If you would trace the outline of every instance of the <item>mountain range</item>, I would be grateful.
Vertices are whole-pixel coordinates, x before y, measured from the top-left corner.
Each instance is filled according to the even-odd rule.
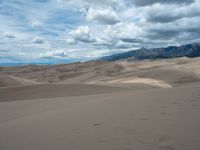
[[[123,59],[135,59],[139,60],[150,59],[161,59],[170,58],[187,57],[192,58],[200,56],[200,43],[192,43],[194,44],[189,44],[181,46],[171,46],[164,48],[155,48],[151,49],[143,48],[122,53],[112,55],[103,57],[99,60],[114,61],[115,61]]]

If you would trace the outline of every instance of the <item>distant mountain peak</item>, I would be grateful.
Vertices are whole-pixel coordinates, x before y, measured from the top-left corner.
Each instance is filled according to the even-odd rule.
[[[114,61],[120,60],[123,59],[129,59],[131,58],[140,60],[149,59],[161,59],[170,58],[187,57],[200,57],[200,43],[191,43],[193,44],[189,44],[181,46],[171,46],[164,48],[156,48],[148,49],[143,47],[137,50],[134,50],[122,53],[112,55],[101,58],[101,60]]]

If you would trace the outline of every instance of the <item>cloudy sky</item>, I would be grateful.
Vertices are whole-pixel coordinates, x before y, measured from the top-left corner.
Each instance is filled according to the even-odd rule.
[[[200,42],[200,0],[0,0],[0,64],[7,63],[28,63],[26,62],[45,63],[67,62],[87,60],[100,57],[106,55],[146,47],[150,48],[155,47],[163,47],[171,45],[179,45],[191,43]]]

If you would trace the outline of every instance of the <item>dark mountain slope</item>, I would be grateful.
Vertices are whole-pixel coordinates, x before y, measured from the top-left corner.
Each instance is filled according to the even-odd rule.
[[[142,60],[145,59],[156,59],[169,58],[186,57],[199,57],[200,55],[200,44],[187,44],[189,45],[179,46],[172,46],[165,48],[161,48],[147,49],[143,48],[138,50],[135,50],[123,53],[113,55],[109,56],[108,56],[101,58],[101,60],[114,61],[120,60],[123,59],[128,59],[130,58]]]

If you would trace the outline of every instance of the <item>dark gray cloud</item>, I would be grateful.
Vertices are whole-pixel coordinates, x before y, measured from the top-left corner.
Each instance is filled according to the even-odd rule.
[[[4,35],[2,35],[6,38],[11,39],[17,38],[16,37],[14,34],[10,33],[4,33]]]
[[[157,3],[168,4],[172,4],[170,3],[175,4],[189,4],[194,2],[194,0],[133,0],[134,4],[138,6],[144,6],[151,5]]]
[[[41,38],[35,38],[34,40],[33,38],[33,43],[38,44],[43,44],[44,42],[45,41]]]
[[[143,41],[143,40],[135,38],[122,38],[121,41],[128,43],[142,43]]]
[[[198,16],[200,16],[200,10],[199,8],[200,4],[198,3],[194,3],[190,5],[185,5],[180,7],[176,5],[170,6],[172,5],[155,5],[147,8],[145,12],[144,10],[145,17],[148,22],[152,22],[156,23],[157,22],[164,23],[176,21],[176,20],[184,18],[190,18]]]
[[[153,29],[149,30],[149,31],[146,37],[149,39],[155,40],[159,39],[157,40],[166,40],[170,39],[175,38],[181,33],[179,30],[173,29],[164,29],[164,31],[161,27],[160,29]]]
[[[149,24],[149,26],[145,27],[145,33],[143,34],[143,38],[148,40],[148,43],[146,44],[154,45],[151,43],[155,43],[156,41],[160,41],[163,45],[160,46],[165,46],[165,44],[169,43],[169,45],[180,44],[196,42],[199,42],[200,38],[199,36],[200,34],[200,30],[199,26],[200,22],[200,17],[194,17],[192,18],[185,18],[174,22],[164,23],[154,24],[156,23]]]
[[[171,13],[169,14],[160,12],[154,13],[154,11],[150,11],[152,12],[147,13],[146,20],[149,22],[156,22],[154,23],[159,22],[164,23],[171,22],[175,21],[183,17],[185,16],[183,16],[175,13]]]
[[[128,43],[137,43],[144,46],[157,47],[180,44],[196,42],[200,42],[200,30],[199,26],[200,22],[200,0],[192,1],[183,1],[179,0],[174,1],[168,0],[170,1],[165,1],[161,0],[161,1],[154,0],[150,1],[140,0],[135,0],[138,6],[148,6],[146,7],[135,7],[141,10],[141,15],[145,21],[140,24],[135,24],[140,27],[142,31],[140,35],[131,37],[127,39],[125,38],[121,40]],[[141,39],[141,41],[137,41],[137,39]]]

